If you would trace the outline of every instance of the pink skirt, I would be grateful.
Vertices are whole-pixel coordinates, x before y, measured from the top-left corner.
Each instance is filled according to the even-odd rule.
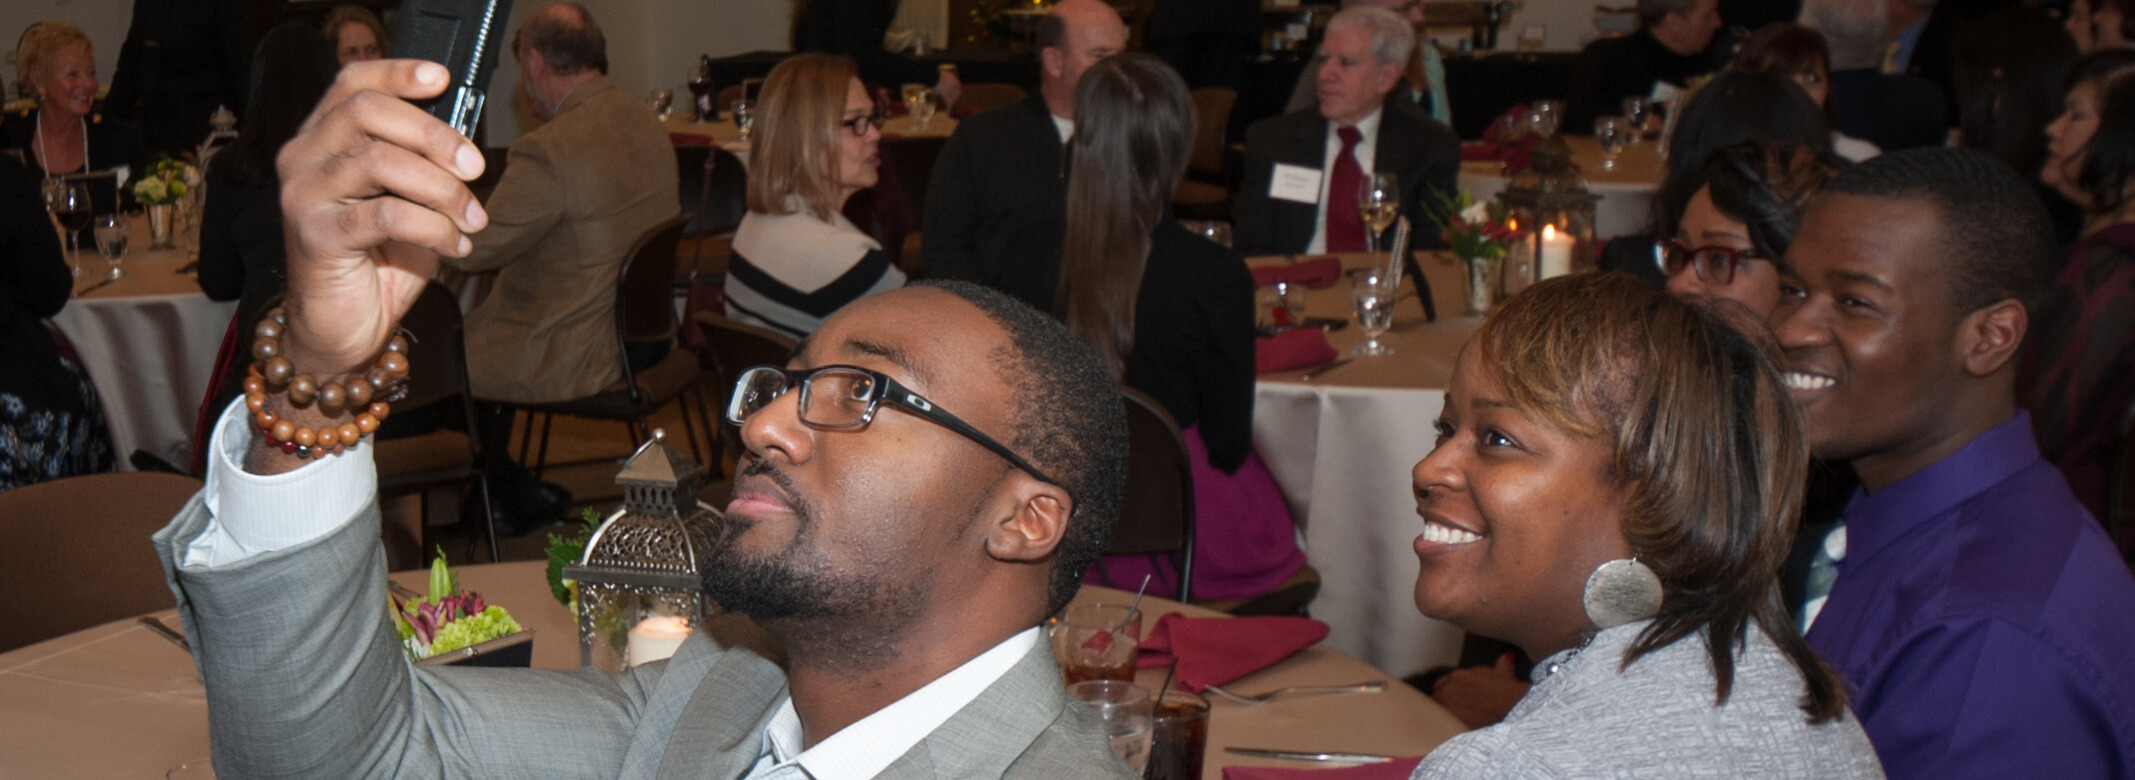
[[[1194,426],[1182,432],[1191,458],[1196,522],[1193,594],[1196,601],[1245,599],[1272,591],[1306,563],[1306,556],[1298,545],[1294,521],[1274,479],[1257,454],[1252,452],[1236,472],[1228,475],[1208,464],[1207,449]],[[1132,591],[1149,575],[1148,594],[1175,599],[1179,577],[1171,555],[1108,555],[1091,565],[1084,581]]]

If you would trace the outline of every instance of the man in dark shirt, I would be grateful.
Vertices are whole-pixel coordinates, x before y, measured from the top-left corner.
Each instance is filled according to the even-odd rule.
[[[1127,30],[1116,11],[1097,0],[1062,0],[1038,25],[1042,80],[1038,95],[966,118],[943,148],[931,174],[923,229],[924,273],[928,277],[966,280],[993,287],[1045,311],[1051,311],[1064,232],[1067,177],[1066,144],[1074,132],[1074,94],[1083,73],[1090,65],[1125,48]]]
[[[1590,132],[1596,117],[1619,114],[1622,98],[1649,95],[1656,81],[1683,87],[1694,77],[1712,71],[1716,65],[1707,51],[1720,24],[1717,0],[1639,0],[1637,5],[1643,28],[1633,35],[1595,41],[1581,53],[1572,84],[1565,131],[1582,134]]]

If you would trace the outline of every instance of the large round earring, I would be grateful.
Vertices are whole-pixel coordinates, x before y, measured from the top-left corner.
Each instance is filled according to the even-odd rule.
[[[1607,561],[1596,568],[1587,581],[1582,596],[1584,611],[1597,628],[1605,629],[1649,618],[1657,614],[1663,599],[1663,586],[1654,571],[1634,557]]]

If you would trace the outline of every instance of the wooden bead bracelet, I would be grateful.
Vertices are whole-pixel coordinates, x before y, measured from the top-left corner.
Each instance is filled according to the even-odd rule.
[[[400,399],[409,367],[405,333],[392,338],[367,372],[322,381],[309,374],[298,372],[290,359],[283,354],[280,341],[287,326],[285,310],[276,306],[256,326],[252,348],[253,363],[248,367],[243,390],[255,428],[268,438],[269,443],[301,458],[318,458],[330,453],[338,454],[378,428],[390,411],[389,402]],[[316,404],[319,412],[331,418],[352,412],[351,420],[315,429],[299,427],[267,405],[268,392],[286,394],[287,402],[301,408]]]

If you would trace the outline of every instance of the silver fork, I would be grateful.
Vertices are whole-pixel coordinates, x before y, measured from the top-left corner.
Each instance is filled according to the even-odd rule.
[[[1294,686],[1256,695],[1246,696],[1235,694],[1214,685],[1204,686],[1205,690],[1236,702],[1247,705],[1258,706],[1266,705],[1277,699],[1293,695],[1321,695],[1347,693],[1369,693],[1382,691],[1387,687],[1384,681],[1371,682],[1347,685],[1309,686]]]

